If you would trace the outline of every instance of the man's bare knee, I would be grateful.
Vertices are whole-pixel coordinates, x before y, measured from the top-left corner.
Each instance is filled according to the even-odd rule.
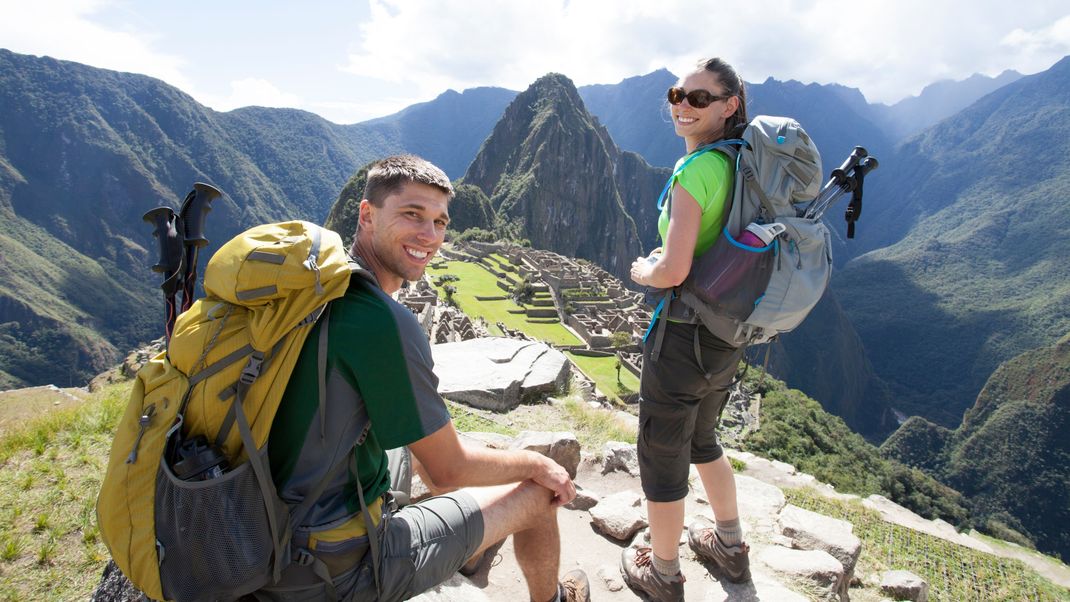
[[[479,505],[484,522],[484,533],[480,551],[514,533],[537,527],[542,527],[552,520],[556,525],[556,507],[553,503],[553,492],[531,481],[525,481],[517,484],[492,487],[486,487],[466,489],[473,497]]]

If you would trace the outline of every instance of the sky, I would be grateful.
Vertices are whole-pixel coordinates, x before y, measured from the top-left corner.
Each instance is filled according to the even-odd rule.
[[[343,125],[390,114],[446,91],[493,85],[520,91],[546,72],[564,73],[578,85],[615,83],[665,67],[677,75],[686,73],[700,57],[722,56],[749,82],[761,82],[769,78],[825,84],[836,83],[860,89],[869,102],[894,103],[939,80],[961,80],[975,73],[994,76],[1009,68],[1027,74],[1043,71],[1070,52],[1070,3],[1066,0],[953,0],[855,0],[756,0],[737,2],[681,0],[362,0],[342,1],[215,0],[0,0],[0,48],[152,76],[175,86],[211,108],[222,111],[250,105],[304,109]]]

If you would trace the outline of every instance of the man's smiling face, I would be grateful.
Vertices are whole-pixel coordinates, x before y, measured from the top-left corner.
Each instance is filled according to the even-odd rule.
[[[447,193],[430,185],[409,181],[384,198],[381,208],[366,200],[362,200],[360,208],[360,232],[358,236],[358,252],[369,263],[385,292],[394,293],[401,285],[403,280],[418,280],[443,242],[449,220],[448,209],[449,197]]]

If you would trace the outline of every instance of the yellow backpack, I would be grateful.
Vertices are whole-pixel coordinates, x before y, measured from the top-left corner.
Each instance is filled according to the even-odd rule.
[[[204,287],[207,295],[178,317],[167,351],[153,358],[138,372],[128,407],[118,427],[96,508],[101,534],[119,568],[145,595],[158,600],[209,600],[240,597],[278,579],[289,558],[291,525],[311,503],[293,510],[279,499],[270,473],[266,445],[274,417],[302,347],[314,323],[329,312],[328,302],[345,294],[353,268],[338,234],[307,222],[293,221],[254,227],[223,245],[207,264]]]

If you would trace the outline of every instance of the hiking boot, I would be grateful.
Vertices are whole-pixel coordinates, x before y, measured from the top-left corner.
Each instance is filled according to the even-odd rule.
[[[559,584],[559,588],[560,598],[562,602],[590,602],[590,588],[588,579],[584,571],[578,569],[569,572],[562,578]]]
[[[690,547],[698,556],[719,566],[728,580],[733,583],[741,583],[751,580],[749,568],[749,547],[746,543],[730,546],[726,545],[716,533],[715,525],[708,520],[703,518],[688,526],[688,539]]]
[[[625,583],[632,589],[649,600],[656,602],[676,602],[684,600],[684,577],[681,572],[671,577],[660,574],[654,568],[652,560],[652,549],[648,547],[634,548],[630,547],[623,550],[620,570]]]

